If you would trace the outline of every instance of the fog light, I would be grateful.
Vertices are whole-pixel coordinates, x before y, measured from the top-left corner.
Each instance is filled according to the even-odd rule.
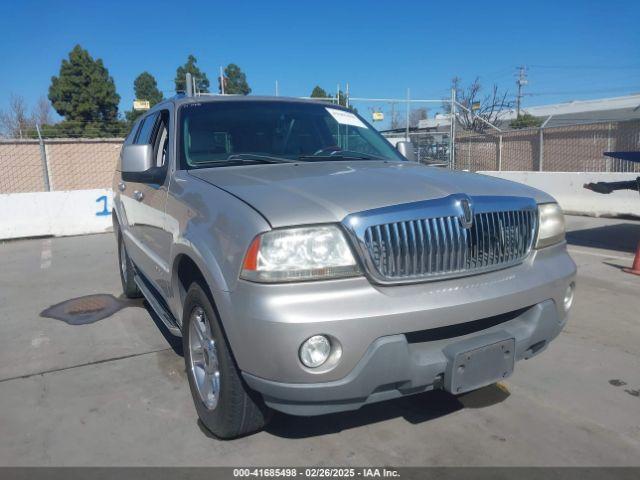
[[[325,363],[329,356],[331,351],[331,344],[328,338],[322,335],[315,335],[303,342],[299,350],[299,356],[302,363],[309,368],[315,368]]]
[[[564,307],[565,311],[567,311],[571,308],[573,301],[574,297],[574,293],[575,287],[574,283],[571,283],[567,288],[565,292],[564,299],[563,304],[564,302]]]

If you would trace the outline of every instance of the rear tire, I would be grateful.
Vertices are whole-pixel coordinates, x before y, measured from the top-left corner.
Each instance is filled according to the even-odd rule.
[[[135,272],[134,267],[126,251],[123,239],[122,234],[118,232],[118,253],[120,277],[124,294],[126,297],[132,299],[141,297],[142,295],[134,280]]]
[[[242,378],[231,352],[218,318],[206,289],[196,281],[188,289],[185,301],[183,320],[183,349],[186,369],[193,401],[200,419],[204,426],[217,437],[223,439],[232,439],[255,432],[263,428],[269,420],[270,410],[264,403],[260,395],[248,388]]]

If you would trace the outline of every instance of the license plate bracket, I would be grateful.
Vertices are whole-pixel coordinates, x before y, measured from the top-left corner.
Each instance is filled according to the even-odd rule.
[[[462,344],[459,348],[449,348],[449,359],[444,380],[444,388],[451,393],[460,394],[477,389],[508,377],[513,373],[515,358],[515,338],[509,338],[466,350]]]

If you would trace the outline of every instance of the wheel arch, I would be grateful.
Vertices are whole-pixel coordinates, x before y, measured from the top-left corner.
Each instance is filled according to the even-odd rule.
[[[184,303],[188,289],[194,281],[198,281],[207,291],[221,321],[222,321],[218,307],[217,294],[220,290],[224,290],[224,284],[221,285],[214,276],[202,257],[195,252],[191,251],[178,251],[174,257],[171,266],[172,271],[171,278],[172,301],[170,305],[172,312],[182,325]]]

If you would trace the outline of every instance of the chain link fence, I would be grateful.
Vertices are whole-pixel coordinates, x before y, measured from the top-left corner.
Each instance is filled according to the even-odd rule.
[[[0,140],[0,194],[57,190],[70,190],[107,188],[111,185],[123,138],[110,138],[108,139],[46,139],[42,141],[34,140]]]
[[[450,134],[446,132],[409,132],[409,139],[414,145],[417,160],[424,164],[432,166],[448,166],[450,161]],[[394,145],[399,141],[404,141],[407,139],[406,134],[395,132],[386,131],[380,133]]]
[[[603,152],[620,151],[640,151],[640,120],[619,122],[605,122],[567,126],[506,131],[501,133],[493,132],[480,135],[473,135],[462,133],[456,136],[455,145],[454,168],[472,171],[492,170],[513,171],[586,172],[640,172],[640,164],[606,157]]]
[[[42,191],[46,190],[42,159],[40,146],[37,141],[19,140],[0,140],[0,193],[33,192]]]
[[[640,172],[640,164],[604,157],[604,151],[640,151],[640,120],[623,122],[606,122],[568,126],[496,132],[475,135],[456,130],[453,168],[472,171],[492,170],[505,171],[599,172]],[[93,139],[80,138],[46,139],[40,140],[0,139],[0,194],[26,192],[104,188],[110,187],[123,138]],[[408,134],[414,144],[419,161],[429,165],[449,166],[451,145],[449,132],[414,132]],[[405,134],[388,132],[384,134],[391,141],[407,139]]]

